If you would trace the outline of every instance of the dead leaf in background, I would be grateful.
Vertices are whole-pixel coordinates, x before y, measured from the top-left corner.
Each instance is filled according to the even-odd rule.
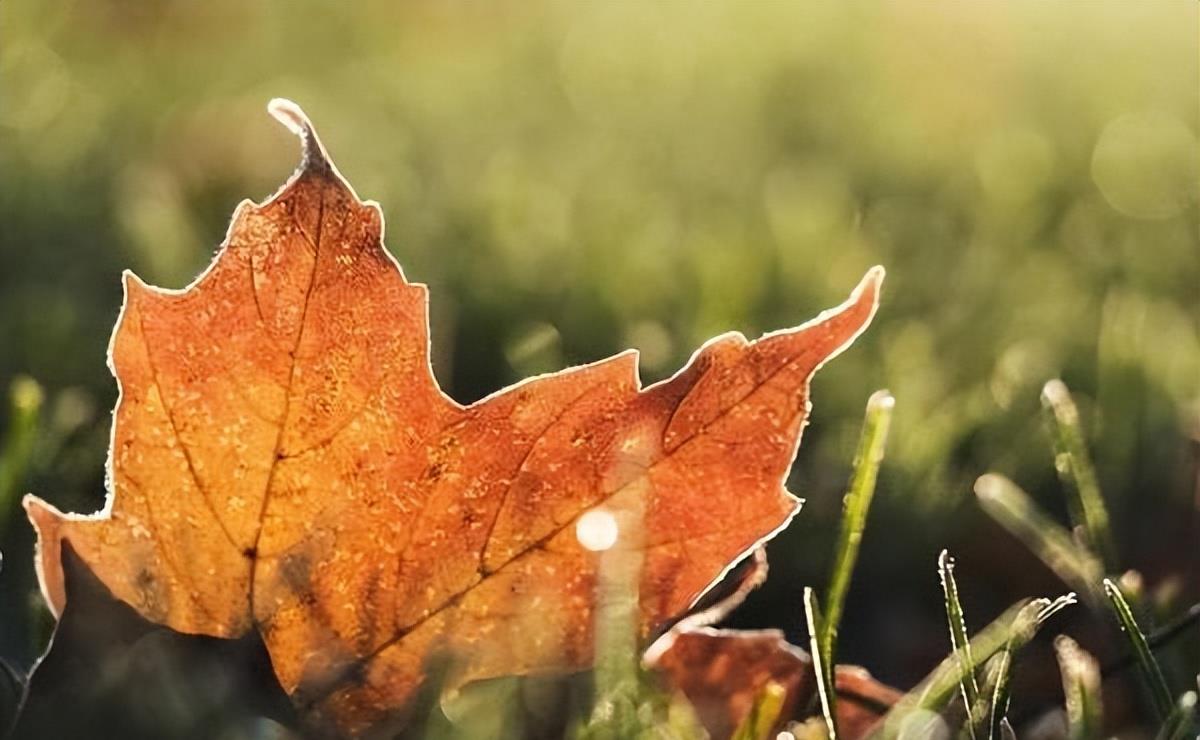
[[[683,612],[735,561],[787,524],[799,503],[782,488],[807,414],[809,378],[820,365],[849,345],[874,315],[883,270],[872,268],[847,302],[804,326],[749,341],[731,333],[708,342],[674,378],[642,389],[634,352],[522,382],[466,407],[443,394],[430,371],[426,286],[409,283],[383,247],[379,206],[361,201],[333,167],[304,114],[284,100],[269,109],[305,141],[305,161],[284,187],[264,204],[239,204],[223,246],[207,271],[181,292],[152,288],[126,273],[124,307],[112,340],[109,360],[120,387],[109,462],[110,493],[104,510],[89,516],[64,514],[33,496],[25,502],[40,539],[39,576],[48,601],[61,614],[65,596],[60,551],[66,541],[107,588],[146,619],[184,633],[230,638],[260,630],[281,684],[312,722],[354,735],[389,717],[419,690],[429,656],[442,651],[456,657],[452,684],[492,676],[578,669],[590,665],[596,556],[579,545],[574,524],[596,506],[644,510],[641,624],[644,635]]]
[[[665,685],[684,694],[713,740],[725,740],[742,724],[765,686],[773,681],[786,691],[778,729],[789,721],[802,720],[813,710],[819,715],[820,709],[815,703],[817,687],[811,659],[807,652],[787,642],[779,630],[744,631],[703,628],[667,633],[647,652],[647,663],[661,678]],[[856,666],[837,666],[835,676],[839,737],[852,740],[866,737],[868,731],[903,693],[874,680],[866,670]]]

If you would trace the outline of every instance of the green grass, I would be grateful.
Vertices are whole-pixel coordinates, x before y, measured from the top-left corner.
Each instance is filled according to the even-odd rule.
[[[1109,515],[1101,494],[1094,467],[1086,443],[1077,408],[1065,383],[1056,379],[1045,383],[1041,397],[1051,422],[1055,451],[1055,466],[1070,494],[1067,499],[1074,525],[1082,530],[1086,543],[1100,558],[1107,572],[1115,572],[1118,563]]]
[[[1107,601],[1118,621],[1143,680],[1155,714],[1162,725],[1161,735],[1188,731],[1193,719],[1187,708],[1187,695],[1175,698],[1125,595],[1114,581],[1102,575],[1118,568],[1110,517],[1102,497],[1077,408],[1065,384],[1055,379],[1045,384],[1041,398],[1051,424],[1055,455],[1055,467],[1067,492],[1067,509],[1074,526],[1074,535],[1045,515],[1023,490],[1002,475],[988,474],[977,479],[975,490],[981,506],[992,518],[1020,540],[1064,581],[1088,595],[1093,608]],[[1100,701],[1100,675],[1094,659],[1069,638],[1061,635],[1056,642],[1066,701],[1069,734],[1072,739],[1100,737],[1104,713]],[[1140,574],[1132,570],[1122,579],[1137,585],[1139,600],[1143,598]],[[1162,633],[1167,640],[1180,631],[1172,627]],[[1190,614],[1181,617],[1182,622],[1190,622]]]
[[[968,673],[974,672],[994,655],[1006,653],[1012,656],[1032,639],[1040,627],[1057,612],[1075,602],[1073,595],[1066,595],[1053,600],[1044,598],[1030,600],[1012,606],[999,617],[969,640],[962,650],[956,650],[948,656],[923,680],[887,713],[876,736],[886,738],[896,737],[910,714],[925,712],[942,712],[961,689]],[[996,694],[1000,695],[999,687],[1008,683],[1002,679],[998,681]],[[963,658],[969,652],[972,658],[969,662]]]
[[[848,490],[843,499],[843,510],[829,584],[824,600],[825,616],[819,636],[822,651],[830,660],[836,653],[838,628],[863,537],[880,467],[883,461],[895,400],[886,390],[879,390],[869,398],[854,463],[853,473]]]
[[[1144,634],[1136,622],[1129,604],[1118,586],[1111,579],[1104,579],[1104,588],[1120,626],[1127,639],[1146,687],[1160,720],[1165,721],[1172,713],[1175,703],[1162,671],[1149,646]]]
[[[44,401],[44,393],[40,385],[31,378],[20,376],[12,381],[9,390],[8,424],[0,443],[0,533],[4,530],[9,516],[17,509],[17,502],[23,493],[21,489],[30,467],[37,435],[39,431],[39,419]]]
[[[163,4],[96,0],[83,3],[0,2],[0,65],[5,81],[0,118],[0,390],[26,375],[44,387],[40,433],[22,471],[7,465],[0,505],[0,654],[27,668],[42,645],[28,527],[16,501],[27,490],[44,495],[63,510],[90,512],[101,508],[114,384],[104,354],[121,299],[118,274],[127,267],[154,284],[181,288],[207,264],[237,202],[270,194],[294,166],[294,143],[261,113],[272,96],[293,97],[312,114],[343,173],[387,216],[387,243],[411,280],[429,284],[435,373],[451,395],[466,403],[524,377],[638,348],[645,383],[669,376],[708,337],[732,329],[751,335],[795,324],[840,299],[868,264],[886,264],[891,280],[874,327],[815,378],[812,419],[790,485],[810,501],[791,529],[772,543],[772,580],[737,615],[740,624],[801,629],[799,586],[813,585],[846,653],[881,675],[914,678],[924,670],[891,629],[938,640],[944,633],[941,593],[928,577],[933,554],[950,545],[964,568],[1011,542],[963,498],[980,473],[995,469],[1020,485],[1043,510],[1071,545],[1080,524],[1088,550],[1063,548],[1066,588],[1107,611],[1100,579],[1138,563],[1152,588],[1182,575],[1179,607],[1197,599],[1194,528],[1194,440],[1200,387],[1196,19],[1196,3],[1043,4],[1034,0],[959,5],[710,2],[696,8],[650,3],[353,3],[332,12],[317,0]],[[900,400],[845,618],[828,577],[844,530],[838,519],[866,392],[885,386]],[[1103,496],[1122,567],[1113,567],[1069,457],[1060,490],[1040,431],[1039,393],[1051,376],[1070,384],[1094,483]],[[991,575],[968,617],[982,626],[1009,604],[1045,590],[1045,575],[1036,567]],[[1173,663],[1195,667],[1200,650],[1185,634],[1163,647],[1163,668],[1184,687]],[[84,426],[60,435],[70,396],[92,412]],[[1014,708],[1048,699],[1017,686]],[[13,428],[14,415],[0,408],[0,431]]]
[[[1196,691],[1188,691],[1183,694],[1175,704],[1156,737],[1156,740],[1193,740],[1196,736],[1197,728],[1196,724],[1198,696]]]
[[[1005,477],[994,473],[979,477],[974,488],[978,499],[984,510],[1036,555],[1070,587],[1094,598],[1099,592],[1103,569],[1101,562],[1085,547],[1077,543],[1068,531],[1045,515],[1022,489]]]
[[[1100,740],[1103,730],[1103,712],[1100,668],[1095,658],[1084,650],[1073,640],[1065,635],[1059,635],[1054,644],[1063,684],[1067,722],[1068,740]]]
[[[821,709],[826,726],[829,740],[835,740],[839,737],[837,723],[837,699],[834,658],[827,651],[826,645],[822,644],[820,637],[825,623],[820,611],[819,600],[814,589],[805,586],[803,597],[806,622],[810,637],[810,650]]]
[[[1198,606],[1171,622],[1152,638],[1146,637],[1121,589],[1103,574],[1105,566],[1093,546],[1113,537],[1083,443],[1083,431],[1065,386],[1051,382],[1044,395],[1056,425],[1056,466],[1062,471],[1080,540],[1044,513],[1017,485],[999,474],[985,474],[974,484],[980,505],[1065,581],[1085,593],[1101,592],[1115,614],[1147,690],[1159,725],[1157,737],[1168,740],[1190,737],[1196,726],[1196,691],[1173,694],[1154,655],[1195,621]],[[875,731],[875,738],[894,738],[933,718],[963,715],[960,737],[994,740],[1013,736],[1008,717],[1015,665],[1020,652],[1055,613],[1074,603],[1074,595],[1020,602],[973,636],[969,633],[951,557],[944,549],[937,560],[951,654],[889,711]],[[575,740],[614,740],[625,737],[700,740],[705,735],[692,708],[678,696],[667,695],[639,665],[637,589],[641,564],[639,512],[621,512],[618,545],[600,553],[596,619],[596,665],[591,674],[592,695],[587,716],[574,723]],[[882,390],[869,399],[845,499],[824,611],[814,588],[805,587],[802,595],[824,734],[831,740],[839,738],[836,680],[838,628],[862,543],[884,453],[894,400]],[[519,712],[497,709],[521,701],[522,679],[493,681],[461,692],[456,700],[438,709],[427,738],[505,737],[524,725]],[[1054,643],[1062,679],[1069,740],[1091,740],[1103,736],[1102,674],[1095,659],[1068,636],[1059,635]],[[39,385],[23,378],[11,388],[9,422],[0,452],[0,495],[12,496],[35,456],[43,398]],[[786,698],[783,687],[771,681],[755,697],[751,711],[734,732],[733,740],[766,740],[778,722]],[[960,696],[962,712],[951,711]],[[1131,583],[1141,581],[1136,573],[1129,573]]]
[[[749,714],[735,730],[731,736],[731,740],[766,740],[779,719],[786,697],[786,688],[773,681],[769,681],[755,698],[753,705]]]
[[[944,549],[937,560],[951,653],[885,715],[872,736],[890,740],[916,728],[962,715],[959,736],[995,740],[1014,736],[1008,716],[1016,664],[1021,651],[1057,612],[1075,603],[1075,595],[1021,601],[974,635],[968,631],[952,557]],[[577,740],[615,740],[619,738],[702,740],[705,736],[694,709],[679,697],[668,694],[640,665],[641,644],[638,639],[638,589],[641,560],[639,511],[617,512],[621,536],[616,545],[596,555],[599,559],[596,621],[596,665],[590,675],[591,697],[569,734]],[[1196,692],[1172,693],[1152,649],[1165,649],[1196,620],[1200,606],[1194,607],[1149,638],[1138,625],[1125,595],[1112,580],[1102,577],[1103,567],[1088,543],[1102,541],[1107,527],[1096,527],[1084,542],[1077,541],[1066,529],[1044,514],[1018,486],[997,473],[980,477],[975,486],[981,506],[1034,552],[1063,580],[1085,591],[1098,583],[1126,637],[1131,654],[1147,688],[1158,723],[1158,739],[1173,740],[1192,736],[1196,727]],[[880,391],[869,400],[845,501],[827,598],[834,607],[824,615],[815,588],[805,586],[802,596],[824,736],[839,738],[836,680],[838,627],[861,546],[881,464],[893,405],[890,395]],[[465,688],[455,699],[436,708],[425,736],[439,740],[462,737],[497,738],[510,736],[525,726],[517,708],[526,692],[523,679],[503,679]],[[1071,638],[1060,634],[1054,643],[1062,679],[1069,740],[1087,740],[1103,737],[1102,674],[1094,658]],[[10,421],[0,457],[6,475],[32,458],[42,400],[37,384],[23,381],[13,388]],[[734,740],[768,740],[787,698],[781,685],[771,681],[756,696],[749,714],[734,731]],[[1063,426],[1074,435],[1082,434],[1067,412]],[[1054,391],[1056,408],[1062,412],[1064,395]],[[1076,482],[1072,491],[1088,489]],[[1131,571],[1130,583],[1141,579]]]
[[[830,579],[825,601],[827,611],[822,612],[817,594],[810,588],[805,588],[804,601],[806,618],[822,710],[831,740],[837,739],[835,674],[838,628],[863,537],[880,467],[882,463],[895,400],[885,389],[873,394],[868,401],[849,486],[843,500],[843,509]]]
[[[988,740],[996,740],[1004,736],[1006,728],[1011,733],[1011,725],[1007,717],[1011,696],[1012,661],[1013,661],[1011,638],[1003,649],[992,659],[995,663],[994,676],[991,680],[990,701],[990,706],[988,710]]]
[[[970,737],[975,740],[977,722],[975,713],[981,696],[976,673],[976,662],[972,659],[969,637],[954,575],[954,561],[945,549],[939,554],[938,565],[940,581],[942,585],[951,649],[960,663],[959,685],[967,715],[966,722]]]

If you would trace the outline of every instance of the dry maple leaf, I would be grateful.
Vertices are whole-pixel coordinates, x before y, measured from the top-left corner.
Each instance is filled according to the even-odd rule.
[[[241,203],[212,266],[182,292],[155,289],[126,273],[124,306],[110,345],[110,364],[120,386],[109,459],[109,493],[104,510],[89,516],[64,514],[34,497],[25,504],[40,537],[39,574],[43,591],[57,614],[65,601],[59,546],[67,540],[106,587],[148,619],[186,633],[229,637],[260,630],[281,684],[310,720],[349,735],[363,732],[407,704],[422,684],[425,664],[436,651],[455,654],[454,683],[499,675],[576,669],[590,665],[596,555],[580,547],[573,525],[584,512],[601,506],[642,511],[641,622],[645,634],[685,610],[735,561],[787,524],[799,504],[783,487],[807,412],[809,378],[821,364],[850,344],[874,314],[883,269],[873,268],[846,303],[800,328],[771,334],[753,342],[733,333],[709,341],[675,377],[641,389],[635,352],[519,383],[466,407],[441,392],[429,366],[426,286],[409,283],[383,247],[380,207],[361,201],[332,165],[303,112],[287,101],[273,101],[269,110],[305,141],[303,164],[279,192],[263,204]]]
[[[770,681],[779,685],[786,691],[777,730],[789,721],[803,719],[814,702],[817,687],[811,658],[805,651],[787,642],[778,630],[746,631],[700,628],[669,632],[647,651],[647,663],[668,685],[684,694],[713,740],[726,740],[750,713],[756,699]],[[901,692],[875,681],[865,669],[855,666],[838,665],[835,672],[839,737],[852,740],[866,737],[870,729],[901,696]]]

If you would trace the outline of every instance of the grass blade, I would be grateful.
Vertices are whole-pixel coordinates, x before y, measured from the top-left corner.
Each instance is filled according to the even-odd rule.
[[[1189,691],[1182,695],[1156,736],[1156,740],[1185,740],[1196,737],[1197,728],[1195,724],[1197,709],[1197,692]]]
[[[989,740],[999,740],[1005,736],[1004,727],[1007,722],[1007,713],[1011,695],[1012,652],[1012,642],[1011,637],[1004,649],[1000,652],[996,659],[998,661],[996,678],[992,687],[991,702],[991,711],[989,719]]]
[[[1055,466],[1064,484],[1073,494],[1068,501],[1074,525],[1083,529],[1089,546],[1098,554],[1107,572],[1114,572],[1117,562],[1109,515],[1100,492],[1093,464],[1087,449],[1078,411],[1066,385],[1060,380],[1054,379],[1045,384],[1041,398],[1050,420],[1053,431],[1055,451]]]
[[[943,550],[938,557],[939,574],[944,596],[944,602],[950,636],[951,648],[960,663],[959,684],[967,714],[967,724],[971,738],[975,738],[975,712],[979,697],[979,688],[975,672],[976,665],[971,655],[971,648],[963,612],[959,598],[957,584],[953,574],[954,562],[947,550]]]
[[[1112,580],[1106,578],[1103,583],[1105,591],[1120,624],[1129,641],[1143,677],[1160,720],[1166,720],[1173,710],[1175,704],[1161,670],[1148,645],[1144,634],[1136,623],[1129,605],[1120,590]]]
[[[1185,612],[1167,623],[1147,636],[1147,643],[1151,650],[1156,650],[1188,631],[1200,622],[1200,602],[1188,608]],[[1102,671],[1106,677],[1111,674],[1125,669],[1137,661],[1134,655],[1126,655],[1105,665]]]
[[[1042,624],[1054,614],[1076,601],[1074,593],[1052,600],[1043,598],[1019,603],[1010,608],[970,640],[971,654],[976,667],[1002,651],[1007,651],[1010,655],[1030,641]],[[957,653],[948,656],[915,688],[893,706],[875,732],[874,737],[895,737],[903,725],[905,717],[915,711],[933,712],[940,711],[960,689],[963,667]],[[993,708],[1007,710],[1007,668],[1002,668],[993,697],[1000,695],[1003,702],[993,701]],[[997,720],[997,726],[1002,725],[1003,712]]]
[[[895,403],[894,397],[885,389],[874,393],[868,401],[854,464],[854,470],[848,490],[844,498],[843,513],[832,573],[825,599],[826,612],[820,638],[824,651],[831,661],[836,652],[838,628],[843,611],[845,599],[865,528],[867,516],[876,485],[878,471],[883,459],[891,418]]]
[[[987,513],[1036,555],[1069,586],[1087,595],[1096,603],[1101,603],[1098,585],[1103,576],[1103,566],[1096,556],[1076,543],[1067,530],[1047,517],[1021,488],[1004,476],[990,473],[980,477],[975,484],[974,489],[981,505]]]
[[[1006,718],[1001,722],[999,738],[1001,740],[1017,740],[1015,732],[1010,722]]]
[[[837,740],[836,711],[836,694],[832,659],[823,646],[820,637],[823,620],[815,591],[810,587],[804,587],[804,601],[807,625],[809,630],[814,672],[817,680],[819,696],[830,740]]]
[[[0,530],[2,530],[10,513],[15,510],[15,503],[19,496],[19,488],[23,483],[33,452],[34,443],[37,432],[39,415],[44,399],[42,388],[36,381],[26,376],[18,376],[12,381],[9,392],[9,420],[0,451]]]
[[[631,498],[611,508],[594,511],[595,522],[615,529],[616,536],[594,543],[587,542],[585,526],[576,531],[582,546],[593,551],[597,567],[595,626],[594,705],[585,730],[589,740],[626,737],[636,734],[645,719],[640,713],[638,630],[639,604],[639,581],[644,556],[642,523],[644,514],[638,498]]]
[[[983,664],[984,678],[980,686],[979,696],[969,714],[970,723],[969,734],[975,737],[989,737],[991,732],[992,699],[995,695],[996,686],[1003,680],[1007,680],[1009,669],[1008,661],[1009,655],[1006,651],[1000,651]]]
[[[1073,640],[1065,635],[1059,635],[1055,640],[1054,645],[1062,677],[1068,726],[1068,739],[1073,740],[1092,740],[1101,737],[1103,713],[1101,695],[1101,677],[1098,663],[1092,655],[1085,651]]]
[[[769,681],[762,689],[756,697],[749,713],[732,734],[731,740],[767,740],[779,719],[786,696],[786,689],[780,684],[774,681]]]
[[[1006,716],[1011,698],[1011,681],[1013,653],[1031,640],[1040,626],[1057,612],[1075,603],[1075,594],[1071,593],[1051,601],[1047,599],[1037,599],[1028,603],[1018,612],[1007,641],[998,658],[999,663],[996,680],[992,689],[991,714],[989,721],[989,740],[997,740],[1015,736]]]

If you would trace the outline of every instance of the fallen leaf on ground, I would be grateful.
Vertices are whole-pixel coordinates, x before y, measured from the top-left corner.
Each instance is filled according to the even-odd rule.
[[[44,594],[58,614],[66,601],[60,551],[66,541],[110,592],[150,621],[184,633],[230,638],[259,630],[280,683],[312,724],[354,735],[389,720],[418,692],[432,656],[453,656],[451,685],[493,676],[574,670],[590,665],[597,555],[581,547],[574,530],[582,514],[598,508],[640,512],[641,533],[622,542],[642,552],[640,625],[645,636],[682,613],[734,562],[787,524],[799,502],[782,488],[807,415],[809,378],[819,366],[850,344],[874,315],[883,270],[872,268],[847,302],[803,326],[748,341],[740,334],[725,334],[706,343],[675,377],[642,389],[634,352],[522,382],[466,407],[441,392],[430,367],[426,287],[409,282],[383,247],[380,207],[360,200],[329,160],[304,114],[287,101],[272,101],[271,111],[305,141],[305,160],[281,190],[263,204],[240,203],[215,262],[183,291],[157,290],[126,273],[125,302],[111,342],[110,363],[120,385],[109,462],[110,491],[104,510],[88,516],[65,514],[33,496],[25,504],[40,537],[39,574]]]
[[[756,699],[768,683],[774,682],[786,691],[777,730],[790,722],[810,717],[809,709],[821,712],[815,702],[817,685],[810,656],[803,650],[787,642],[779,630],[744,631],[703,628],[668,633],[647,652],[647,663],[662,679],[665,685],[684,694],[713,740],[726,740],[749,714]],[[852,740],[865,737],[868,731],[901,696],[901,692],[875,681],[865,669],[855,666],[837,666],[835,673],[839,737]]]

